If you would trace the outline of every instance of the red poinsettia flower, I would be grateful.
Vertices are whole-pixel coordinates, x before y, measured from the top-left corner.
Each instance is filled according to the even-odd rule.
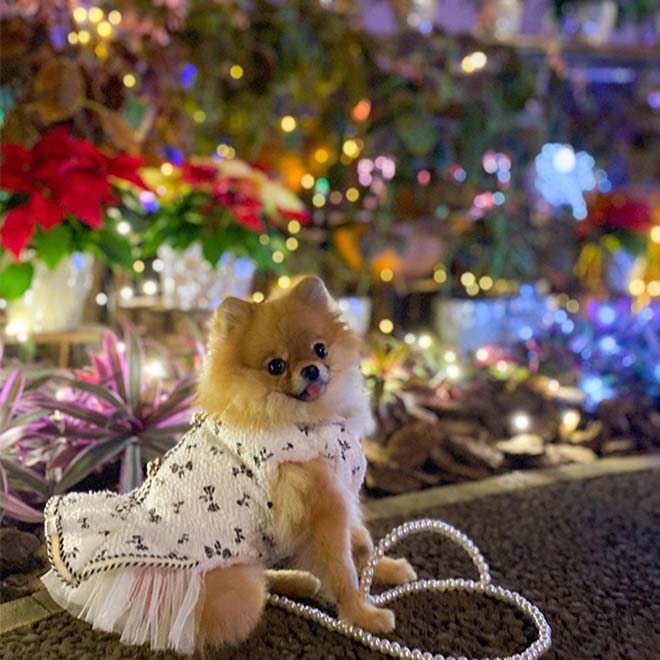
[[[193,184],[198,183],[212,183],[218,177],[218,171],[217,167],[211,164],[200,164],[184,163],[181,170],[182,174],[181,177],[182,181]]]
[[[212,189],[213,198],[228,208],[233,217],[242,225],[254,232],[263,232],[265,228],[262,217],[263,205],[252,182],[247,180],[230,177],[222,177],[215,182]]]
[[[37,224],[47,230],[64,221],[66,214],[70,214],[97,230],[103,223],[102,208],[115,200],[111,185],[112,177],[127,180],[143,188],[148,189],[136,170],[142,165],[141,159],[125,155],[107,157],[88,141],[73,138],[66,127],[59,127],[45,133],[30,151],[15,143],[2,146],[2,162],[0,166],[0,188],[10,192],[29,195],[27,201],[12,208],[6,215],[0,231],[0,241],[17,259],[33,235]]]
[[[617,192],[608,195],[602,194],[597,196],[590,205],[588,218],[585,222],[593,227],[607,231],[622,230],[641,233],[648,231],[651,220],[651,210],[648,204],[630,195]]]

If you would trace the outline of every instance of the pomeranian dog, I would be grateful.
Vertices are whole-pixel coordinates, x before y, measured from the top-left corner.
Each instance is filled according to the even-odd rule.
[[[309,276],[284,293],[259,304],[233,298],[224,299],[213,320],[206,363],[199,380],[198,403],[205,412],[236,428],[264,431],[278,424],[322,423],[341,419],[355,437],[362,437],[372,429],[372,418],[359,367],[359,340],[340,318],[338,310],[320,279]],[[374,546],[362,519],[357,493],[338,480],[330,461],[322,456],[306,462],[281,462],[271,482],[275,540],[301,572],[274,572],[260,564],[243,564],[217,568],[205,574],[205,590],[198,603],[200,611],[197,647],[238,643],[248,637],[261,618],[268,590],[290,595],[311,596],[318,589],[337,604],[340,619],[376,634],[391,631],[396,623],[393,611],[372,605],[359,595],[358,576]],[[414,570],[405,559],[382,558],[375,571],[374,581],[398,585],[416,578]]]

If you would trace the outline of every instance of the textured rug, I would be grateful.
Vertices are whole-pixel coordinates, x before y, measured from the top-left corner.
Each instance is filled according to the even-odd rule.
[[[495,583],[520,592],[540,607],[553,629],[553,647],[545,658],[557,660],[658,660],[660,656],[660,470],[605,477],[486,498],[426,511],[416,517],[439,517],[467,532],[481,549],[489,563]],[[395,604],[398,628],[391,638],[403,640],[410,646],[454,656],[491,657],[513,654],[535,639],[533,625],[511,607],[483,596],[459,594],[411,595]],[[120,645],[114,636],[91,631],[90,627],[63,613],[0,637],[0,657],[9,660],[175,659],[179,656]],[[210,654],[211,660],[322,659],[355,659],[382,660],[383,656],[328,631],[270,607],[251,640],[240,647]],[[423,577],[473,576],[474,570],[460,551],[448,541],[429,535],[405,539],[397,554],[408,556]],[[401,519],[377,521],[372,527],[376,537],[383,535]]]

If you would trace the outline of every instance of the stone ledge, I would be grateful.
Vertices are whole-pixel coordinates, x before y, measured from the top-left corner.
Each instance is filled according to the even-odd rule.
[[[48,617],[53,613],[43,605],[33,595],[0,604],[0,635],[16,628],[36,622]]]
[[[371,521],[391,517],[416,514],[428,509],[440,506],[469,501],[485,496],[509,493],[528,488],[537,488],[562,482],[594,478],[611,474],[632,472],[653,469],[660,469],[660,453],[634,456],[605,458],[588,464],[571,464],[555,468],[536,470],[515,471],[481,480],[439,487],[411,493],[367,501],[363,508],[365,521]]]

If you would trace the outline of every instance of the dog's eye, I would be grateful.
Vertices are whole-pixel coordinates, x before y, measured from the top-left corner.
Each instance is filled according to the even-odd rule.
[[[281,375],[286,370],[287,366],[285,361],[281,359],[277,358],[270,361],[267,366],[268,370],[271,375],[276,376]]]
[[[327,356],[327,351],[326,347],[323,343],[319,343],[314,344],[313,349],[316,355],[321,359],[325,359]]]

